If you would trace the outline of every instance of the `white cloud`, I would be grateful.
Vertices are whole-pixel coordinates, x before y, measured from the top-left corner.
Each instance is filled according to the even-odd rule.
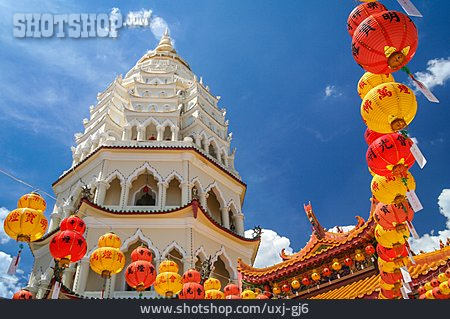
[[[150,27],[152,32],[155,37],[155,38],[159,40],[161,38],[165,31],[168,27],[167,23],[163,18],[159,17],[155,17],[151,20]]]
[[[290,242],[289,238],[282,236],[278,235],[275,231],[268,229],[262,229],[261,241],[257,255],[254,262],[254,266],[259,268],[263,267],[267,267],[278,263],[282,261],[281,257],[279,255],[282,249],[284,248],[287,254],[291,254],[293,250],[290,246]],[[245,236],[251,238],[253,230],[245,230]]]
[[[440,58],[429,60],[427,63],[427,69],[423,72],[419,72],[415,73],[415,77],[422,82],[430,89],[438,85],[443,86],[448,79],[450,79],[450,57],[446,58]]]
[[[338,97],[343,95],[343,93],[339,91],[335,85],[327,85],[324,92],[325,94],[324,98],[326,99],[332,97]]]
[[[10,239],[10,238],[5,232],[3,227],[4,221],[9,212],[9,210],[4,207],[0,207],[0,244],[6,244]]]
[[[17,276],[9,275],[6,274],[12,259],[10,255],[0,250],[0,297],[7,298],[11,298],[14,293],[18,291],[22,288],[22,284]]]
[[[347,225],[349,226],[335,226],[327,230],[329,232],[338,233],[338,227],[345,233],[345,232],[349,232],[350,230],[354,229],[355,226],[353,225]]]
[[[129,28],[150,28],[151,31],[156,39],[159,40],[162,36],[168,26],[167,22],[161,17],[153,14],[153,11],[150,9],[142,9],[139,11],[132,11],[128,12],[126,16],[123,17],[123,25]],[[120,9],[116,8],[112,8],[110,16],[117,18],[121,14]]]
[[[442,240],[445,244],[450,235],[450,189],[443,189],[443,190],[438,198],[438,204],[440,209],[440,213],[447,219],[446,224],[446,229],[438,231],[436,236],[434,235],[435,231],[433,229],[429,234],[425,234],[418,239],[410,238],[409,242],[411,246],[411,248],[415,253],[419,253],[421,250],[426,252],[428,251],[432,251],[439,248],[439,240]]]

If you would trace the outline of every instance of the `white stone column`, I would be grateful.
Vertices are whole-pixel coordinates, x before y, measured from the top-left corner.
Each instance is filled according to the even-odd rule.
[[[229,229],[230,227],[229,214],[228,207],[221,207],[220,210],[221,210],[222,224],[225,227]]]
[[[53,212],[50,216],[49,232],[53,231],[54,230],[58,227],[59,227],[62,217],[62,214],[60,209],[58,208],[57,210]]]
[[[131,126],[125,126],[122,134],[122,140],[129,141],[131,138],[131,130],[132,130]]]
[[[207,210],[207,202],[206,193],[203,192],[199,194],[199,200],[202,207],[206,210]]]
[[[103,205],[104,203],[106,192],[109,186],[110,186],[108,182],[102,180],[98,180],[100,181],[97,181],[97,187],[95,199],[95,203],[99,205]]]
[[[42,279],[39,281],[38,288],[36,295],[36,299],[43,299],[44,297],[47,293],[48,289],[50,289],[50,280],[44,279],[46,280]]]
[[[187,204],[189,202],[190,186],[188,182],[183,182],[180,184],[181,192],[181,205],[183,206]]]
[[[167,190],[169,186],[168,183],[164,182],[158,182],[158,193],[159,193],[158,197],[160,198],[158,207],[162,209],[166,206],[166,204]]]
[[[200,148],[202,148],[201,141],[201,136],[197,135],[195,137],[195,141],[196,145]]]
[[[85,291],[88,277],[89,269],[89,259],[90,258],[86,257],[80,261],[76,271],[73,289],[75,292],[80,294],[84,292]]]
[[[163,137],[164,127],[160,125],[159,124],[156,128],[157,132],[157,141],[162,141],[163,139]]]
[[[72,290],[73,286],[75,270],[75,268],[74,264],[71,264],[68,268],[64,269],[62,277],[62,284],[68,288]]]
[[[232,216],[235,227],[237,233],[241,235],[244,235],[244,216],[241,212],[240,214],[235,214]]]
[[[178,141],[178,136],[179,128],[174,126],[175,127],[171,127],[172,136],[171,139],[173,141]]]
[[[123,196],[121,196],[120,202],[120,206],[121,208],[125,208],[128,204],[129,193],[130,191],[131,185],[130,185],[127,183],[125,183],[125,187],[122,188]]]
[[[140,126],[137,127],[137,141],[145,141],[145,127],[144,127],[140,125]]]

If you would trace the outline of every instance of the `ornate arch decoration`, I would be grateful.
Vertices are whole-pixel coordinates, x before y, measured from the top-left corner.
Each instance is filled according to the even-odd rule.
[[[176,127],[176,126],[171,120],[167,119],[162,123],[161,122],[161,126],[165,127],[170,126],[172,128]]]
[[[159,260],[161,255],[158,249],[153,243],[150,238],[149,238],[145,236],[140,228],[138,228],[135,233],[123,241],[122,245],[120,249],[123,253],[124,252],[128,251],[129,246],[130,246],[139,240],[145,243],[150,250],[155,254],[155,259]]]
[[[214,181],[214,182],[210,184],[205,188],[204,193],[208,194],[207,193],[212,190],[215,194],[219,201],[221,205],[221,207],[226,207],[226,201],[224,196],[218,186],[217,181]]]
[[[146,127],[152,123],[153,123],[156,127],[160,125],[160,124],[157,119],[154,118],[154,117],[150,117],[146,119],[142,124],[143,127]]]
[[[186,251],[175,241],[172,241],[163,251],[161,254],[161,258],[163,259],[167,257],[171,250],[176,249],[181,255],[184,258],[188,255]]]
[[[192,179],[191,179],[190,183],[192,184],[192,187],[196,187],[199,193],[199,194],[203,194],[204,192],[204,190],[201,182],[200,181],[199,177],[197,176]]]
[[[169,184],[174,178],[177,179],[180,183],[181,184],[185,182],[184,178],[181,175],[181,174],[174,170],[165,178],[164,183]]]
[[[234,215],[238,215],[240,214],[240,210],[238,210],[236,205],[233,199],[232,199],[228,202],[227,206],[229,211],[232,211],[233,216]]]
[[[214,263],[220,258],[218,257],[222,257],[222,261],[224,262],[226,270],[229,272],[232,277],[230,280],[236,280],[238,276],[236,268],[234,268],[231,259],[226,252],[224,246],[220,246],[222,247],[215,253],[211,260],[212,270],[214,270]]]
[[[118,178],[120,180],[121,186],[122,187],[126,186],[125,185],[125,177],[116,169],[103,180],[109,184],[114,178]]]
[[[136,126],[137,127],[138,127],[142,125],[137,119],[133,119],[133,120],[129,122],[128,121],[126,125],[130,127]]]
[[[132,183],[138,176],[147,171],[151,173],[157,180],[157,181],[162,183],[163,179],[156,169],[147,162],[146,161],[143,165],[133,171],[128,177],[126,181],[126,186],[131,186]]]

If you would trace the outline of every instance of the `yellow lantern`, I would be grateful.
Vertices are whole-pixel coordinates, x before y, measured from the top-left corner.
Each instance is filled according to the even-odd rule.
[[[18,208],[28,208],[36,210],[43,212],[46,210],[46,203],[42,196],[35,192],[31,192],[31,193],[23,195],[19,200],[17,204]]]
[[[413,177],[408,171],[404,179],[400,177],[392,176],[384,176],[374,175],[372,179],[371,186],[371,190],[375,198],[379,201],[385,204],[398,204],[405,200],[407,191],[415,190],[416,186],[415,181]]]
[[[439,290],[445,295],[449,295],[450,293],[449,281],[447,280],[448,281],[441,282],[439,286]]]
[[[121,241],[119,237],[114,233],[112,232],[108,232],[100,237],[98,241],[98,245],[99,247],[103,247],[120,248],[121,246]]]
[[[395,82],[394,78],[393,78],[392,74],[376,74],[368,72],[366,72],[360,79],[358,83],[357,89],[359,96],[360,96],[362,100],[370,90],[379,85],[384,83]]]
[[[91,269],[105,278],[109,278],[112,274],[116,274],[120,272],[124,268],[125,264],[125,258],[124,254],[120,251],[121,241],[119,237],[115,233],[109,232],[99,238],[98,243],[99,248],[94,251],[90,257],[90,265]],[[112,245],[114,246],[107,246]]]
[[[437,280],[441,283],[448,280],[449,279],[446,275],[445,273],[440,273],[437,278],[439,279]]]
[[[433,287],[430,282],[426,282],[428,283],[425,283],[423,287],[424,287],[426,291],[430,291],[434,288]]]
[[[380,288],[382,288],[388,290],[395,290],[400,288],[401,286],[401,281],[396,282],[398,283],[393,284],[389,284],[385,282],[380,278],[379,281]]]
[[[319,281],[321,277],[319,273],[318,274],[317,270],[313,270],[313,274],[312,272],[311,277],[314,281]]]
[[[39,239],[44,235],[48,225],[47,219],[46,218],[41,210],[36,210],[29,208],[19,208],[10,212],[6,217],[4,221],[4,230],[7,235],[15,240],[20,241],[27,242],[31,242],[35,241]]]
[[[241,299],[256,299],[256,295],[257,296],[252,290],[247,289],[243,291],[242,291],[241,295]]]
[[[274,286],[272,289],[273,294],[275,295],[279,295],[281,293],[281,289],[277,286]]]
[[[208,278],[204,283],[204,287],[205,291],[208,290],[220,290],[221,288],[221,284],[219,280],[215,278]]]
[[[361,262],[365,260],[365,256],[360,249],[356,249],[358,250],[355,250],[355,260],[359,262]]]
[[[428,290],[428,292],[427,290],[425,294],[426,298],[427,299],[435,299],[435,297],[433,295],[432,290]]]
[[[215,289],[205,290],[205,299],[225,299],[225,296],[223,292],[219,290]]]
[[[296,290],[297,289],[299,289],[301,285],[299,281],[295,279],[291,282],[291,287]]]
[[[333,258],[332,268],[333,270],[338,271],[342,268],[342,266],[340,262],[339,262],[337,258],[335,258],[334,260]]]
[[[415,95],[412,89],[403,84],[393,82],[391,83],[383,83],[371,89],[365,96],[361,105],[361,115],[368,128],[379,133],[389,133],[396,132],[403,129],[412,122],[417,111],[417,103]]]
[[[167,297],[171,297],[179,293],[183,287],[182,276],[178,274],[178,265],[174,261],[166,260],[161,262],[159,266],[159,273],[155,281],[154,287],[156,292],[161,295]]]
[[[397,229],[389,230],[384,229],[381,225],[377,224],[374,231],[376,240],[384,247],[388,248],[392,248],[396,245],[403,245],[409,237],[410,233],[408,227],[402,227]]]

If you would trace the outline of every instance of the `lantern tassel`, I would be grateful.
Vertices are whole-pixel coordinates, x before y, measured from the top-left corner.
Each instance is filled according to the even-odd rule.
[[[409,16],[422,17],[424,16],[420,13],[420,12],[410,0],[397,0],[397,1],[403,9]]]
[[[435,96],[427,87],[425,84],[415,78],[414,76],[406,66],[401,69],[408,74],[408,75],[412,80],[418,90],[422,92],[427,99],[431,102],[435,103],[439,103],[439,101]]]
[[[12,259],[9,267],[7,273],[9,275],[15,275],[20,261],[21,254],[23,247],[23,246],[21,243],[19,246],[19,250],[17,256],[12,257]]]

